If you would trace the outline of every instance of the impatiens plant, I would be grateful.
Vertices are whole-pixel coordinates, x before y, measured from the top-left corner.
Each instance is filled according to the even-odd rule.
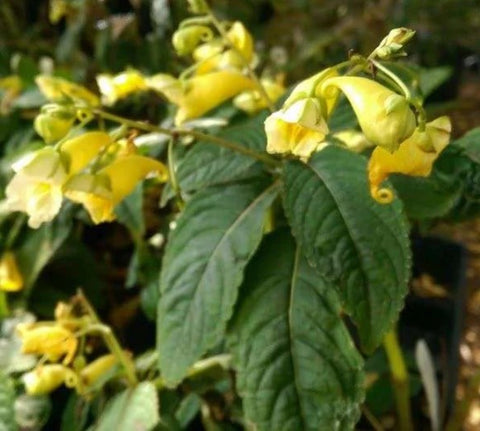
[[[57,75],[41,74],[34,80],[45,100],[32,123],[42,143],[15,159],[5,192],[4,217],[17,217],[21,226],[4,243],[0,266],[2,311],[7,320],[16,318],[13,310],[25,302],[41,268],[70,233],[56,228],[46,250],[45,263],[27,266],[20,231],[25,219],[16,212],[28,214],[28,226],[40,232],[65,217],[72,223],[88,223],[77,204],[81,204],[94,224],[118,220],[129,228],[135,247],[128,277],[145,276],[144,307],[148,315],[156,307],[157,345],[139,358],[124,350],[108,325],[103,324],[81,290],[67,303],[59,302],[53,321],[17,321],[7,338],[20,340],[19,356],[36,355],[21,372],[26,392],[31,395],[48,394],[64,385],[76,392],[75,398],[90,404],[109,383],[116,393],[97,417],[82,416],[85,425],[94,419],[99,429],[179,429],[187,401],[194,415],[201,409],[196,392],[204,390],[208,373],[217,389],[231,387],[242,401],[234,420],[249,430],[350,430],[358,422],[368,385],[364,369],[365,359],[383,344],[395,383],[408,387],[408,377],[395,330],[411,276],[410,222],[441,217],[453,218],[468,206],[469,172],[479,167],[468,143],[450,143],[451,125],[448,117],[427,118],[419,79],[411,79],[414,68],[397,61],[415,32],[405,28],[393,29],[368,56],[353,52],[345,62],[330,66],[286,90],[282,77],[260,71],[253,37],[241,22],[220,21],[203,0],[189,0],[193,16],[184,20],[172,36],[174,50],[189,63],[177,77],[166,72],[146,74],[131,67],[116,75],[103,72],[96,77],[100,95]],[[147,250],[141,200],[143,179],[155,190],[160,190],[169,225],[166,238],[160,238],[161,259]],[[162,98],[173,110],[154,124],[113,113],[110,108],[142,93]],[[407,389],[396,394],[400,430],[412,429]],[[19,291],[25,284],[25,296],[12,300],[9,311],[5,292]],[[161,143],[157,152],[142,144],[153,138]],[[64,2],[52,2],[52,14],[62,14]],[[170,406],[165,393],[182,400]]]

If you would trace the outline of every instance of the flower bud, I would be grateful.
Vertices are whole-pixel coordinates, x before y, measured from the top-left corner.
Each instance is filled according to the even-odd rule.
[[[195,14],[205,14],[209,12],[208,4],[207,4],[205,0],[187,0],[189,5],[190,11]]]
[[[26,391],[30,395],[37,395],[48,394],[67,382],[70,387],[75,386],[78,379],[74,372],[70,369],[60,364],[46,364],[38,367],[32,371],[27,373],[22,376]]]
[[[116,356],[112,354],[107,354],[96,359],[85,366],[80,372],[80,377],[83,385],[87,386],[92,386],[115,366],[118,362]]]
[[[13,292],[21,290],[24,284],[23,282],[23,278],[18,268],[15,256],[11,251],[5,251],[0,260],[0,290]]]
[[[244,92],[236,96],[233,102],[236,107],[250,114],[254,114],[260,110],[268,107],[268,102],[260,91],[256,90]],[[275,103],[283,94],[286,91],[284,86],[270,79],[262,79],[261,83],[271,103]]]
[[[334,87],[339,88],[347,97],[355,113],[360,126],[366,138],[374,144],[384,148],[390,152],[395,151],[403,141],[413,133],[416,123],[415,116],[406,99],[382,85],[370,79],[359,77],[342,76],[331,78],[325,81],[322,87],[322,92],[327,93]]]
[[[213,34],[212,30],[208,27],[203,25],[193,25],[185,27],[179,29],[173,34],[172,41],[174,48],[178,55],[182,56],[190,54],[199,44],[203,42],[207,42],[213,39]]]
[[[404,45],[415,35],[415,31],[407,28],[402,27],[391,30],[389,34],[382,40],[377,48],[376,47],[375,53],[378,58],[386,60],[392,58],[406,55],[403,49]]]
[[[405,175],[426,177],[430,175],[434,161],[448,144],[450,138],[451,126],[449,118],[444,116],[427,123],[424,132],[417,129],[409,138],[402,142],[397,151],[390,153],[381,147],[377,147],[373,152],[368,165],[370,188],[372,196],[381,202],[388,202],[388,189],[381,189],[379,185],[392,173],[400,173]],[[424,151],[422,147],[425,146],[426,141],[431,148],[428,152]]]
[[[303,99],[298,100],[286,108],[275,112],[268,117],[265,121],[265,129],[267,137],[267,152],[274,153],[286,154],[290,153],[307,159],[313,152],[322,149],[326,144],[324,140],[328,130],[321,104],[318,99],[312,97],[308,97]]]
[[[48,104],[43,107],[40,114],[35,118],[34,125],[35,130],[44,140],[48,145],[65,137],[72,127],[75,121],[75,111],[67,106],[63,106],[54,104]]]
[[[364,150],[373,146],[373,144],[367,140],[364,134],[356,130],[352,129],[348,129],[336,133],[332,136],[340,141],[350,150],[354,152],[359,153],[363,152]]]

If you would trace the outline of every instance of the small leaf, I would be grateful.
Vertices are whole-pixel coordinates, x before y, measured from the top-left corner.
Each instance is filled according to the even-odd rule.
[[[208,189],[197,194],[187,203],[185,211],[178,220],[176,229],[171,232],[163,262],[160,283],[160,298],[158,308],[158,338],[159,364],[164,380],[170,385],[176,385],[186,374],[188,369],[209,348],[220,341],[237,296],[237,289],[243,278],[243,269],[255,251],[262,237],[266,212],[278,192],[278,184],[266,186],[263,181]]]
[[[382,340],[385,333],[397,319],[407,290],[407,284],[410,274],[410,252],[408,236],[409,229],[402,211],[401,202],[396,198],[392,204],[381,205],[370,197],[367,182],[366,162],[363,157],[337,147],[329,147],[313,156],[308,165],[294,160],[285,164],[285,185],[284,206],[294,233],[309,261],[320,273],[337,287],[346,310],[358,327],[360,339],[366,351],[373,351]]]
[[[13,382],[6,374],[0,373],[0,431],[14,431],[18,428],[15,421],[14,405],[15,397],[15,392]]]
[[[289,232],[282,230],[267,237],[257,254],[248,267],[238,310],[230,326],[228,339],[233,351],[237,372],[238,386],[247,419],[255,424],[258,431],[283,430],[351,430],[360,416],[359,405],[364,398],[363,379],[363,361],[356,349],[340,316],[341,309],[335,289],[311,268],[296,246]]]
[[[130,431],[134,430],[139,431],[146,431],[151,430],[159,423],[159,410],[157,393],[154,385],[150,382],[143,382],[134,388],[128,389],[117,395],[108,402],[99,420],[97,425],[92,428],[96,431]]]

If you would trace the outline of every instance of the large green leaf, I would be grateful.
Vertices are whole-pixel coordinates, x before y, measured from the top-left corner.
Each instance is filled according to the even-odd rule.
[[[0,431],[13,431],[17,430],[17,426],[15,420],[14,410],[15,392],[13,382],[6,374],[0,373]]]
[[[237,374],[238,390],[242,397],[247,419],[254,422],[258,431],[283,430],[323,430],[328,431],[352,429],[359,416],[359,404],[363,399],[363,361],[356,349],[340,316],[341,309],[336,290],[327,282],[322,279],[301,254],[289,232],[282,230],[267,237],[259,251],[248,267],[238,309],[230,326],[228,339],[233,351]]]
[[[245,178],[250,178],[261,170],[261,166],[252,158],[235,152],[226,148],[207,142],[196,142],[193,147],[179,162],[176,174],[180,189],[187,193],[207,187]],[[266,146],[266,140],[263,123],[266,117],[263,113],[240,124],[227,128],[219,133],[219,137],[245,147],[262,152]],[[172,197],[174,193],[169,185],[165,190],[162,200]]]
[[[277,184],[267,185],[262,181],[210,188],[195,195],[188,203],[169,238],[163,263],[160,284],[160,297],[158,309],[158,344],[160,369],[167,384],[174,385],[184,377],[189,367],[210,347],[220,341],[237,296],[237,288],[242,283],[244,267],[257,248],[263,234],[266,211],[279,191]]]
[[[92,429],[96,431],[133,431],[131,430],[146,431],[151,430],[159,423],[159,409],[157,392],[154,385],[150,382],[143,382],[134,388],[128,389],[117,395],[109,401],[98,422]]]
[[[330,147],[313,156],[308,165],[296,160],[285,163],[285,183],[284,206],[295,235],[310,262],[325,277],[337,286],[347,311],[357,325],[361,342],[366,351],[371,351],[381,342],[386,331],[391,328],[402,306],[410,273],[410,253],[408,237],[408,227],[403,214],[400,201],[396,199],[390,205],[381,205],[371,198],[367,183],[366,161],[363,157],[337,147]]]

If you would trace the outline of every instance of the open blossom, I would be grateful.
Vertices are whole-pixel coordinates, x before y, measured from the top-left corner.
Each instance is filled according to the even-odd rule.
[[[416,124],[415,116],[405,98],[373,80],[361,77],[346,76],[327,79],[322,86],[322,91],[328,93],[332,87],[340,89],[348,99],[355,113],[361,128],[367,139],[374,144],[384,148],[390,152],[395,151],[403,141],[409,137],[414,131]]]
[[[120,157],[94,174],[81,174],[73,176],[64,187],[65,196],[75,202],[83,204],[95,224],[115,220],[114,207],[130,194],[138,183],[151,173],[156,173],[161,181],[166,181],[168,177],[168,170],[164,164],[148,157],[133,154]]]
[[[373,152],[368,165],[370,188],[372,196],[378,200],[390,201],[392,197],[388,189],[381,189],[379,185],[392,173],[399,173],[411,176],[428,176],[431,172],[434,162],[442,151],[448,144],[450,138],[451,126],[449,118],[444,116],[427,123],[424,131],[417,130],[407,139],[401,143],[397,151],[391,153],[381,147],[377,147]]]
[[[65,141],[58,150],[51,147],[46,147],[27,155],[12,167],[16,173],[6,188],[6,206],[12,211],[22,211],[29,215],[28,225],[33,228],[38,228],[42,223],[50,221],[57,215],[61,207],[63,198],[63,186],[69,177],[85,168],[91,160],[97,156],[99,150],[110,142],[110,137],[104,132],[90,132]]]

